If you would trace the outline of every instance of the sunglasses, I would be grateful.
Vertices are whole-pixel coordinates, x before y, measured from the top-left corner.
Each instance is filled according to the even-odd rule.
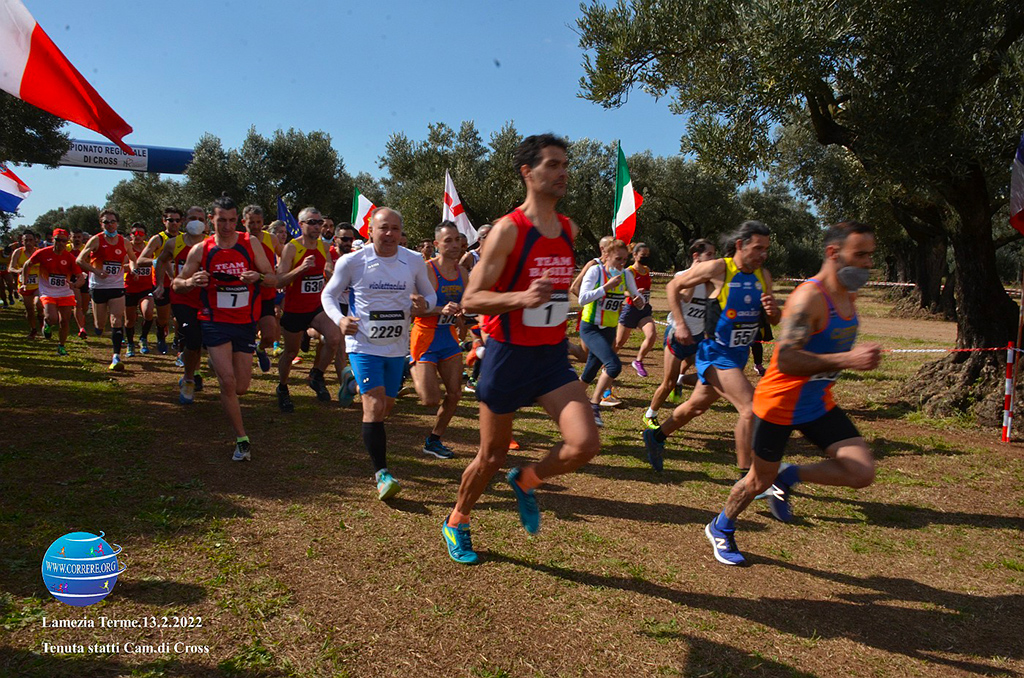
[[[164,221],[170,223],[180,223],[181,219],[179,218],[172,218],[166,217],[165,216]]]
[[[53,241],[59,243],[64,243],[68,242],[68,239],[66,238],[58,238]]]
[[[105,225],[112,224],[116,224],[119,222],[116,220],[101,220],[101,224]]]
[[[339,236],[338,240],[339,239],[342,242],[352,242],[354,238],[350,237]]]
[[[309,220],[304,220],[302,223],[310,225],[321,225],[325,222],[321,219],[311,219]]]

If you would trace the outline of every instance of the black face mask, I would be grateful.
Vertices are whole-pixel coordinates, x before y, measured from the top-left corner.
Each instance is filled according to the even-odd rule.
[[[645,257],[640,257],[638,260],[639,263],[644,266],[648,266],[651,258],[648,256],[643,256]]]

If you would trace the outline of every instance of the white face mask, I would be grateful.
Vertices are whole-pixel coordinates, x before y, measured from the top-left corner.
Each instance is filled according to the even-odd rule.
[[[201,234],[205,230],[205,226],[204,222],[197,220],[191,220],[185,224],[185,229],[187,233],[194,236]]]

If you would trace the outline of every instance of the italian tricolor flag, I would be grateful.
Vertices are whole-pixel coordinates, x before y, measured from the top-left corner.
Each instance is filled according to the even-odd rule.
[[[633,236],[636,228],[636,213],[643,201],[642,196],[634,190],[624,154],[619,143],[618,148],[618,156],[613,231],[616,238],[624,242],[629,243]]]
[[[369,238],[369,224],[371,212],[377,207],[371,201],[361,194],[358,188],[354,188],[354,195],[352,207],[352,214],[350,222],[357,230],[360,236],[365,240]]]

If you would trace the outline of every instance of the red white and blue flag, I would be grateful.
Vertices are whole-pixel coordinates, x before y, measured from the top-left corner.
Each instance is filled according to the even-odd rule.
[[[16,212],[23,199],[27,197],[32,190],[4,164],[0,164],[0,211],[5,212],[12,213]]]
[[[1024,135],[1021,140],[1014,158],[1011,176],[1010,205],[1010,221],[1012,226],[1024,236]]]
[[[132,127],[113,110],[66,57],[37,23],[20,0],[0,0],[0,88],[18,98],[63,119],[73,122],[100,133],[115,143],[127,154],[134,155],[134,151],[122,142],[122,137],[132,132]]]

